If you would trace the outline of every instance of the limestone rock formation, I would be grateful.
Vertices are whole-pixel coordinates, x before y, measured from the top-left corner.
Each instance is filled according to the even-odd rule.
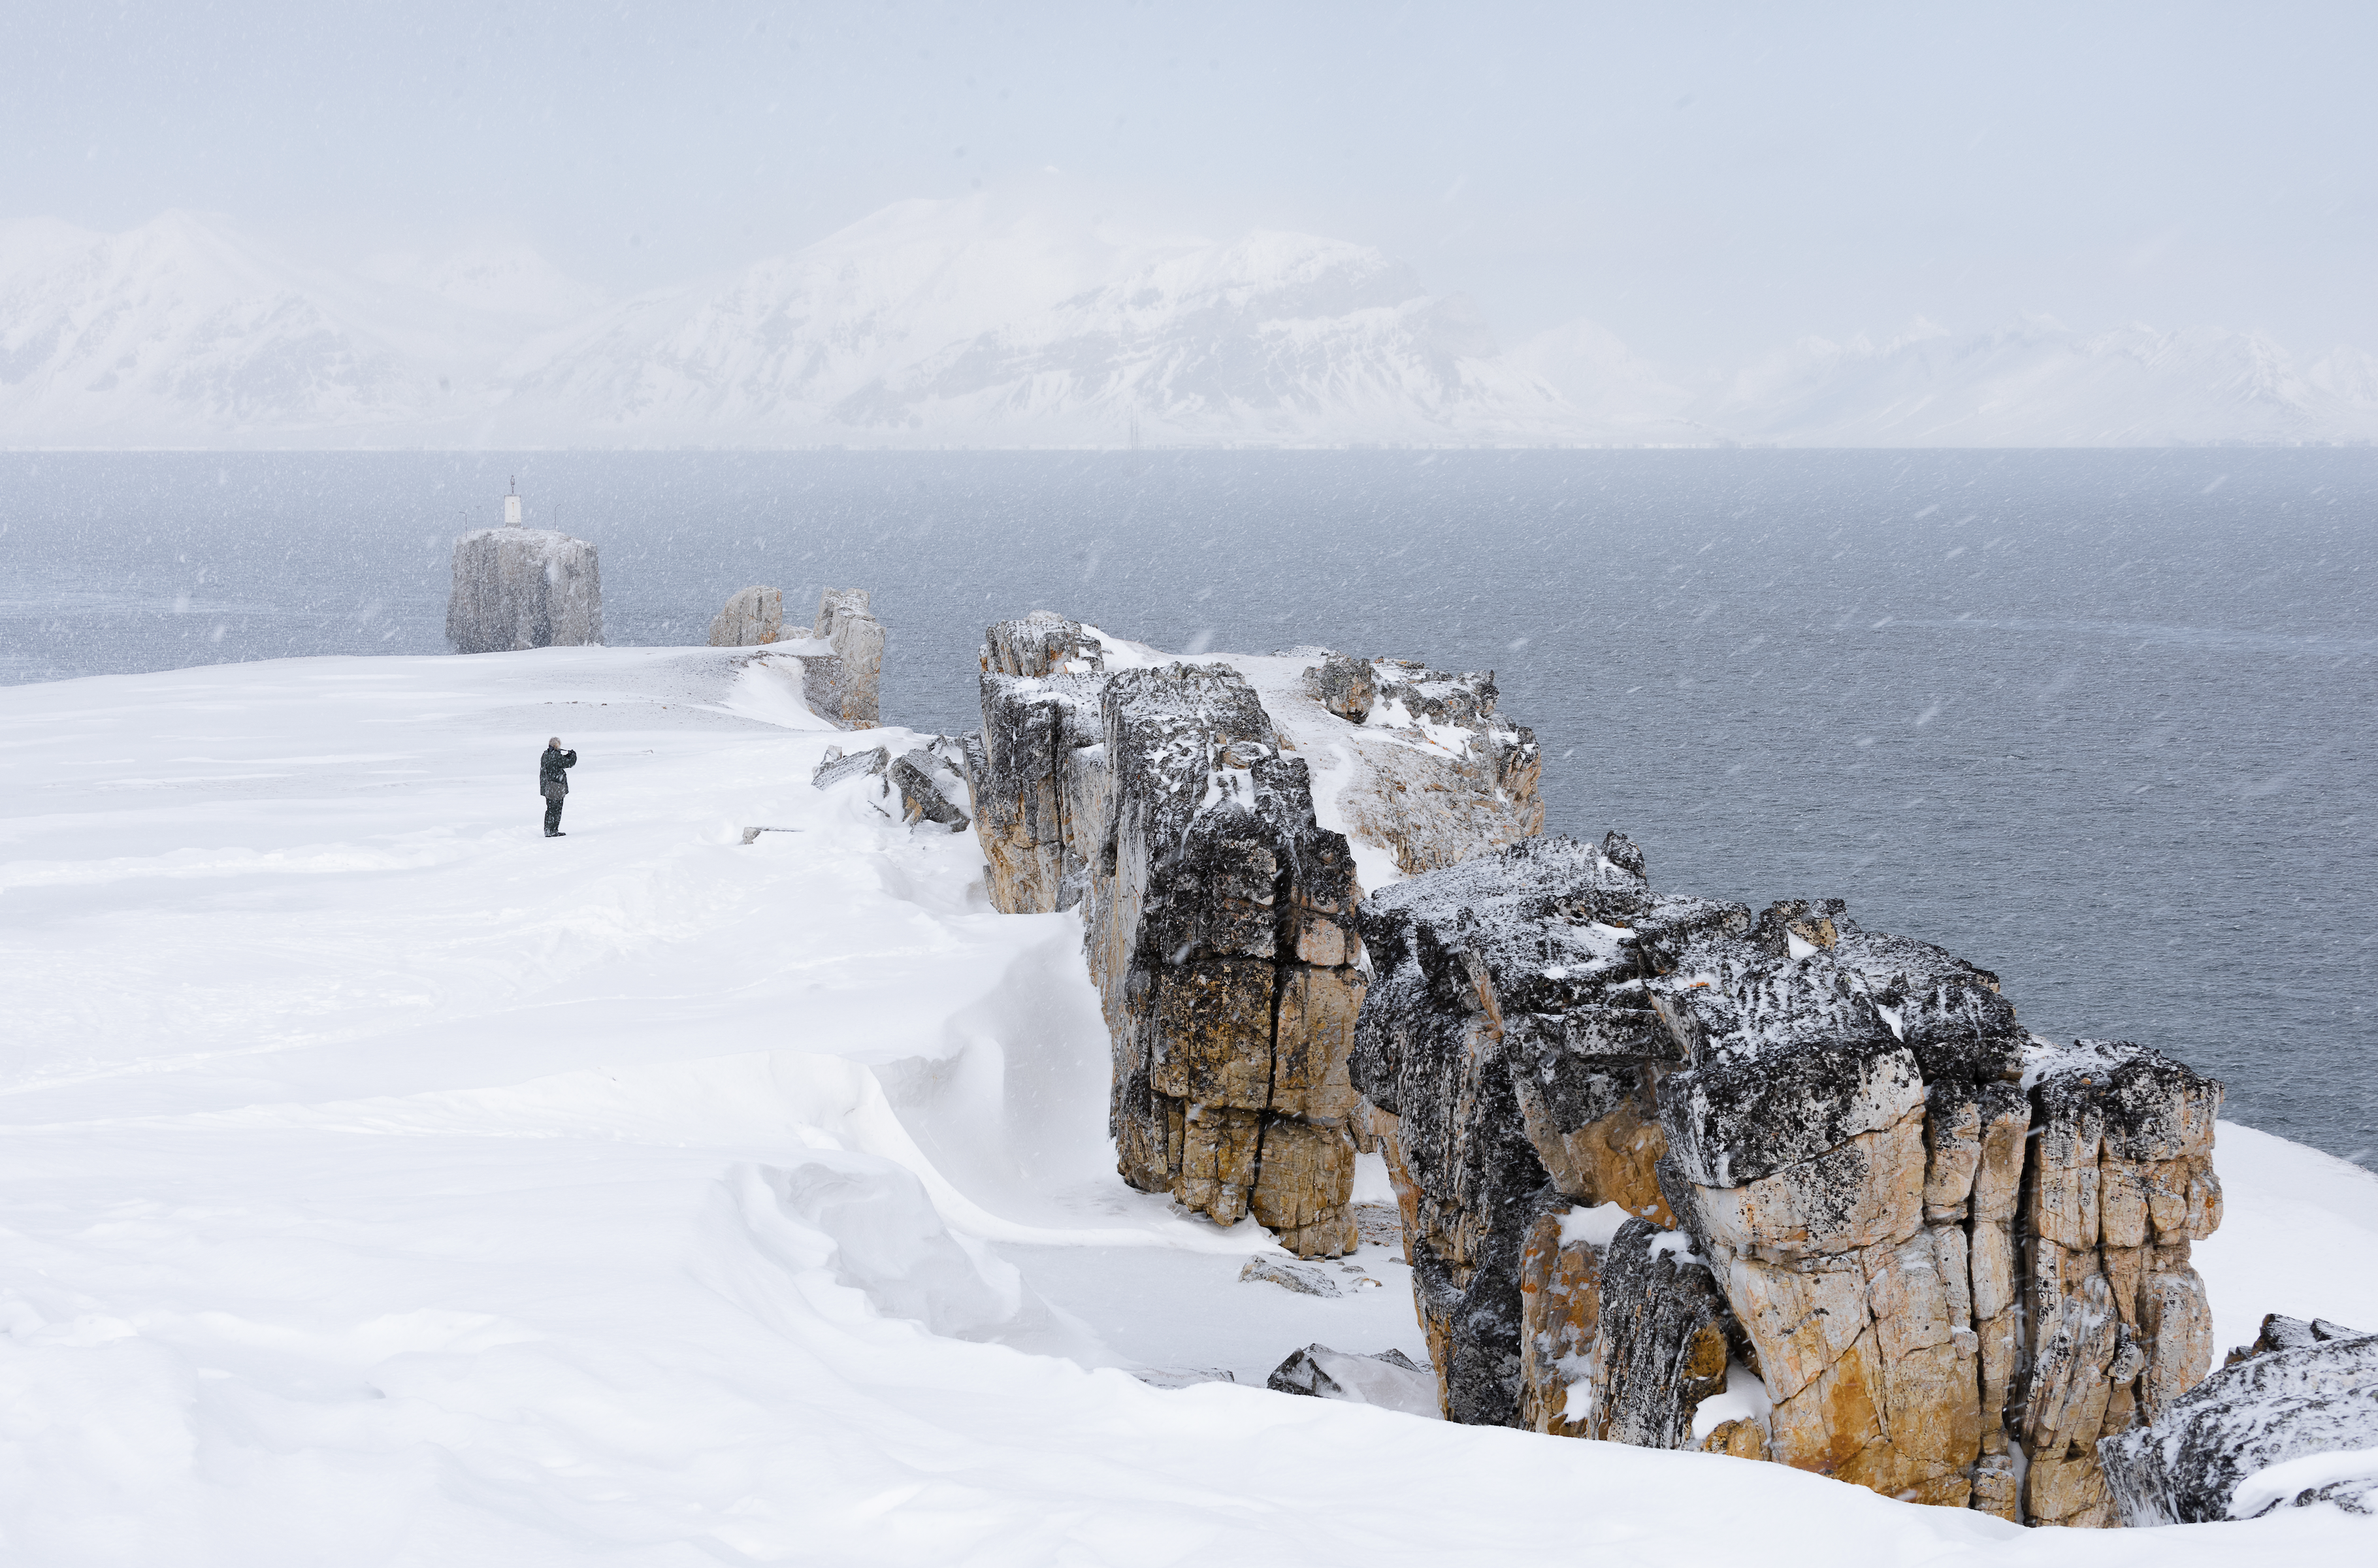
[[[2168,1057],[2127,1043],[2080,1042],[2067,1051],[2040,1053],[2033,1067],[2033,1156],[2027,1176],[2022,1263],[2030,1321],[2029,1369],[2022,1430],[2031,1460],[2024,1488],[2026,1513],[2037,1522],[2108,1525],[2120,1522],[2099,1465],[2098,1440],[2156,1418],[2208,1372],[2212,1359],[2210,1309],[2202,1279],[2190,1264],[2190,1243],[2210,1235],[2220,1222],[2222,1196],[2210,1159],[2223,1088]]]
[[[1352,1068],[1398,1181],[1420,1309],[1452,1418],[1774,1459],[1909,1499],[2058,1524],[2113,1523],[2096,1441],[2165,1409],[2209,1364],[2208,1309],[2186,1249],[2219,1222],[2209,1152],[2221,1086],[2142,1046],[2085,1043],[2060,1051],[2026,1035],[1991,975],[1930,945],[1862,929],[1837,901],[1747,907],[1652,893],[1638,849],[1614,834],[1598,849],[1564,838],[1531,839],[1380,891],[1360,915],[1375,971]],[[1735,1381],[1761,1390],[1760,1409],[1696,1435],[1700,1403]],[[1615,1231],[1599,1216],[1639,1215]]]
[[[467,532],[455,542],[446,635],[459,651],[466,654],[556,646],[601,645],[603,633],[598,561],[595,546],[557,531],[510,525]]]
[[[1455,864],[1484,850],[1542,832],[1541,754],[1531,730],[1498,718],[1494,674],[1438,672],[1414,661],[1382,658],[1364,662],[1329,652],[1303,673],[1303,692],[1348,729],[1324,738],[1351,744],[1361,761],[1358,775],[1340,791],[1339,805],[1353,834],[1392,848],[1399,869],[1410,874]]]
[[[1374,1405],[1435,1418],[1436,1413],[1433,1376],[1395,1349],[1372,1355],[1339,1352],[1316,1343],[1289,1356],[1269,1376],[1265,1386],[1275,1392]]]
[[[1053,675],[1091,675],[1105,669],[1104,646],[1096,633],[1081,624],[1044,609],[989,627],[979,660],[983,673],[1031,678]]]
[[[1355,1157],[1349,1127],[1356,1100],[1345,1069],[1363,983],[1352,911],[1359,895],[1346,838],[1316,826],[1306,765],[1289,754],[1251,684],[1229,668],[1174,664],[1109,669],[1105,642],[1089,628],[1044,612],[990,628],[980,660],[983,730],[967,755],[967,779],[993,907],[1014,913],[1082,907],[1088,964],[1115,1049],[1111,1119],[1124,1178],[1227,1225],[1250,1213],[1300,1256],[1338,1256],[1358,1244],[1349,1204]]]
[[[1345,838],[1315,826],[1305,764],[1285,754],[1253,688],[1227,669],[1179,665],[1125,670],[1109,679],[1100,698],[1109,799],[1084,900],[1088,962],[1116,1047],[1111,1118],[1126,1179],[1228,1224],[1251,1211],[1300,1256],[1337,1256],[1357,1245],[1348,1202],[1355,1153],[1345,1128],[1356,1104],[1346,1065],[1364,987],[1351,921],[1359,894]]]
[[[1654,1091],[1660,1075],[1683,1058],[1648,1001],[1644,948],[1673,949],[1701,927],[1747,929],[1750,914],[1739,905],[1653,894],[1640,873],[1626,868],[1634,850],[1614,835],[1602,850],[1567,838],[1530,838],[1370,896],[1359,919],[1375,977],[1359,1025],[1352,1073],[1386,1149],[1404,1211],[1419,1309],[1454,1420],[1514,1425],[1525,1398],[1555,1412],[1567,1406],[1566,1388],[1529,1388],[1522,1381],[1520,1264],[1530,1233],[1546,1208],[1611,1204],[1665,1224],[1671,1218],[1653,1166],[1663,1152]]]
[[[839,666],[827,708],[816,708],[822,715],[855,729],[873,728],[880,723],[879,693],[885,638],[884,627],[870,612],[871,597],[864,589],[824,589],[812,635],[827,646]]]
[[[708,646],[754,646],[777,643],[784,634],[783,597],[779,588],[751,585],[731,595],[709,629]]]
[[[2378,1334],[2362,1334],[2332,1323],[2268,1319],[2257,1345],[2191,1390],[2175,1395],[2149,1422],[2102,1440],[2097,1446],[2107,1481],[2125,1523],[2135,1525],[2208,1522],[2256,1516],[2280,1507],[2326,1502],[2353,1513],[2378,1514]]]

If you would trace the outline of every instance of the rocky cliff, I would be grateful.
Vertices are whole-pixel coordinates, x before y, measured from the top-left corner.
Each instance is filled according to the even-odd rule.
[[[2019,1027],[1993,976],[1930,945],[1863,930],[1838,902],[1747,906],[1653,892],[1636,847],[1614,835],[1598,848],[1565,838],[1531,839],[1379,891],[1358,922],[1375,969],[1351,1070],[1399,1182],[1418,1301],[1450,1418],[1781,1461],[1904,1498],[2049,1524],[2116,1524],[2096,1441],[2168,1406],[2209,1365],[2209,1314],[2187,1247],[2219,1223],[2210,1150],[2220,1085],[2135,1044],[2045,1045]]]
[[[469,532],[456,540],[446,634],[460,653],[474,653],[602,644],[603,629],[597,553],[594,545],[557,531],[511,525]]]
[[[1351,915],[1360,892],[1347,839],[1316,825],[1306,765],[1289,754],[1252,686],[1230,669],[1175,663],[1110,670],[1103,641],[1092,631],[1045,612],[989,629],[981,659],[982,732],[969,749],[969,785],[994,906],[1011,913],[1082,907],[1087,959],[1114,1045],[1110,1121],[1125,1179],[1228,1225],[1251,1213],[1301,1256],[1338,1256],[1356,1245],[1348,1208],[1355,1153],[1348,1127],[1356,1101],[1345,1070],[1363,983]]]

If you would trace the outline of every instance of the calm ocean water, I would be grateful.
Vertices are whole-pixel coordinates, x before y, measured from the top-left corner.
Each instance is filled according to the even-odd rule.
[[[612,643],[698,643],[728,592],[766,582],[811,605],[822,583],[867,586],[891,632],[885,714],[925,729],[972,727],[974,650],[986,621],[1045,606],[1173,649],[1323,645],[1499,672],[1505,712],[1540,735],[1552,830],[1634,835],[1659,886],[1748,899],[1842,895],[1866,923],[1935,940],[1995,971],[2034,1030],[2150,1041],[2226,1078],[2233,1117],[2378,1165],[2377,887],[2378,452],[2200,451],[2136,452],[1823,452],[1010,454],[0,455],[0,682],[300,655],[440,652],[451,537],[491,522],[514,475],[532,518],[597,541]]]

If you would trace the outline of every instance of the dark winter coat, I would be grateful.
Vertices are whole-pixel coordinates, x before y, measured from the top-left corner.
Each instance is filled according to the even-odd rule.
[[[578,760],[574,750],[564,751],[548,746],[540,755],[540,793],[548,799],[567,796],[569,785],[564,770],[573,766]]]

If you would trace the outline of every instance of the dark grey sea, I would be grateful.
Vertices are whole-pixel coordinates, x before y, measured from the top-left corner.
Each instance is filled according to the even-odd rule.
[[[1996,971],[2035,1031],[2153,1042],[2227,1079],[2232,1117],[2378,1165],[2378,452],[2204,450],[2180,452],[895,454],[0,454],[0,681],[16,682],[307,654],[439,653],[451,538],[489,523],[515,476],[531,518],[597,542],[612,643],[696,644],[731,590],[766,582],[810,604],[823,583],[868,586],[891,633],[885,714],[924,729],[972,727],[974,651],[986,621],[1046,607],[1171,649],[1327,645],[1498,672],[1505,711],[1543,741],[1552,831],[1626,830],[1645,847],[1658,886],[1748,899],[1841,895],[1867,923],[1932,939]]]

